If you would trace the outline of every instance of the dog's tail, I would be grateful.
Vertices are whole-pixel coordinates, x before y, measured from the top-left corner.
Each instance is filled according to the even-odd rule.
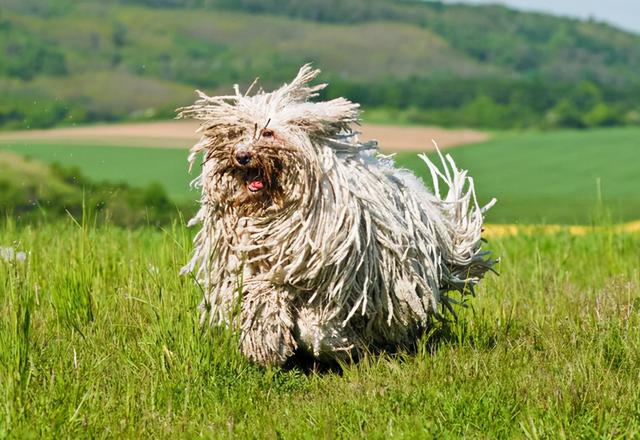
[[[456,290],[463,294],[474,293],[474,287],[487,271],[491,269],[499,260],[491,258],[490,252],[481,249],[484,217],[485,212],[497,202],[495,198],[481,208],[477,201],[473,179],[467,175],[467,171],[459,169],[450,155],[442,155],[436,144],[440,167],[424,154],[418,155],[428,167],[432,177],[434,194],[439,201],[442,215],[444,220],[438,229],[442,246],[443,269],[441,287],[441,298],[445,306],[449,306],[446,295],[447,291]]]

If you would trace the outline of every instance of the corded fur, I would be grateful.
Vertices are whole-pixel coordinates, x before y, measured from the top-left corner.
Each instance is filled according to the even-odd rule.
[[[192,259],[182,271],[193,272],[206,291],[201,307],[201,323],[236,326],[240,331],[240,349],[250,360],[263,364],[281,365],[299,348],[322,360],[355,358],[365,350],[410,345],[433,318],[439,316],[439,306],[451,309],[450,290],[468,294],[495,262],[480,246],[484,210],[477,203],[472,179],[447,156],[440,155],[440,167],[421,155],[432,176],[432,193],[409,171],[395,168],[392,157],[379,155],[376,142],[360,142],[352,128],[359,120],[358,105],[343,98],[322,102],[311,101],[325,85],[308,85],[320,72],[305,64],[293,81],[272,92],[241,93],[236,85],[234,95],[210,97],[198,91],[200,99],[192,106],[179,109],[179,116],[201,119],[202,139],[190,150],[190,164],[202,157],[202,173],[193,183],[202,190],[201,208],[190,224],[200,223]],[[251,163],[242,167],[235,158],[240,150],[250,153]]]

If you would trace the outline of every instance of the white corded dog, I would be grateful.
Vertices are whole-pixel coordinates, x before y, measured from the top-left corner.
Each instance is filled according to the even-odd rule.
[[[239,326],[241,352],[249,359],[262,365],[281,365],[298,350],[306,351],[320,361],[357,358],[363,351],[411,345],[438,314],[440,305],[450,309],[452,300],[447,291],[469,292],[495,262],[480,247],[484,208],[478,206],[472,180],[447,156],[439,170],[425,155],[421,155],[433,178],[433,194],[410,171],[394,168],[392,157],[379,156],[376,142],[359,142],[352,126],[359,121],[358,105],[343,98],[322,102],[310,101],[326,84],[312,86],[308,83],[320,73],[306,64],[293,81],[272,92],[241,93],[236,85],[234,95],[211,97],[199,92],[200,99],[192,106],[180,109],[179,116],[201,119],[202,139],[191,149],[190,164],[202,157],[202,173],[194,182],[202,191],[201,208],[190,224],[203,224],[195,239],[195,253],[184,271],[194,271],[205,289],[200,318],[204,324]]]

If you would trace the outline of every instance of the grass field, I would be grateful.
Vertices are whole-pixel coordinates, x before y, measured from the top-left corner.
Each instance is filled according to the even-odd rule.
[[[84,227],[70,222],[16,230],[11,224],[0,230],[0,245],[28,253],[25,261],[0,262],[0,437],[27,438],[154,437],[350,438],[425,437],[452,438],[628,438],[640,435],[640,314],[640,236],[616,234],[609,230],[577,237],[565,233],[524,235],[493,240],[489,246],[503,258],[499,276],[489,276],[467,309],[462,309],[460,321],[424,340],[417,355],[376,356],[338,372],[306,373],[298,369],[265,371],[247,363],[236,351],[234,336],[226,331],[198,328],[196,309],[201,293],[192,280],[176,275],[189,253],[191,233],[179,226],[166,231]]]
[[[461,166],[468,169],[475,179],[480,199],[485,201],[496,196],[500,203],[488,213],[488,222],[521,223],[589,223],[600,194],[604,204],[611,212],[615,221],[632,220],[640,218],[640,174],[637,169],[640,158],[640,128],[597,129],[599,130],[511,133],[499,134],[493,139],[483,143],[457,147],[450,152]],[[161,148],[134,148],[93,145],[42,144],[31,141],[4,141],[0,147],[46,161],[77,165],[89,176],[96,180],[125,181],[135,185],[145,185],[154,181],[163,184],[171,196],[177,199],[196,198],[197,194],[189,190],[188,182],[194,177],[187,174],[186,154],[184,150]],[[426,179],[426,168],[414,153],[398,153],[398,163],[415,171]]]
[[[458,147],[450,152],[462,168],[468,169],[475,180],[480,199],[485,201],[492,197],[498,197],[498,203],[488,215],[489,222],[552,223],[582,223],[589,222],[600,197],[616,221],[640,218],[640,128],[617,128],[581,131],[558,131],[503,134],[485,143]],[[426,169],[412,154],[402,153],[398,155],[398,164],[412,169],[429,183]]]
[[[56,162],[70,166],[78,166],[85,175],[96,181],[125,182],[135,186],[144,186],[153,182],[161,183],[165,188],[170,196],[176,199],[183,199],[191,197],[195,200],[199,195],[195,192],[190,190],[189,183],[196,175],[194,170],[193,175],[188,175],[187,151],[183,149],[159,148],[147,148],[95,145],[43,144],[34,143],[22,144],[12,142],[1,146],[0,149],[16,152],[32,158],[48,162]]]

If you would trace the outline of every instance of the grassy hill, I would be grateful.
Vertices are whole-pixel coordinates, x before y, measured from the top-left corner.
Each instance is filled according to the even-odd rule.
[[[391,117],[407,116],[412,122],[499,127],[530,126],[586,126],[640,123],[640,78],[640,37],[603,24],[514,11],[500,6],[471,6],[385,0],[350,0],[342,2],[187,0],[70,1],[0,0],[0,92],[6,97],[0,105],[0,127],[47,126],[64,123],[168,116],[174,107],[191,101],[195,86],[215,92],[260,76],[267,87],[289,79],[299,65],[312,60],[326,72],[324,78],[332,83],[329,96],[345,95],[370,107],[389,107],[402,112],[390,112]]]
[[[90,179],[86,178],[84,172],[88,168],[73,166],[73,162],[60,165],[60,160],[50,165],[38,160],[6,151],[0,151],[0,223],[5,227],[7,221],[11,223],[23,223],[49,221],[62,217],[72,217],[81,222],[83,218],[92,223],[102,223],[106,220],[110,224],[131,227],[146,225],[166,225],[179,218],[180,214],[187,216],[194,210],[193,203],[172,202],[165,192],[164,187],[157,182],[161,176],[155,175],[155,179],[147,179],[140,185],[136,185],[136,180],[127,182],[122,179],[115,183],[104,182],[107,180],[114,181],[112,174],[108,180],[95,175]],[[88,170],[92,168],[90,160]]]
[[[0,150],[6,150],[49,163],[59,163],[67,166],[76,167],[85,175],[90,176],[94,181],[124,182],[133,186],[144,186],[154,183],[160,183],[174,200],[197,199],[197,194],[189,189],[189,182],[196,176],[187,174],[188,165],[186,160],[187,152],[183,149],[157,148],[148,148],[96,145],[19,142],[12,142],[0,146]]]

